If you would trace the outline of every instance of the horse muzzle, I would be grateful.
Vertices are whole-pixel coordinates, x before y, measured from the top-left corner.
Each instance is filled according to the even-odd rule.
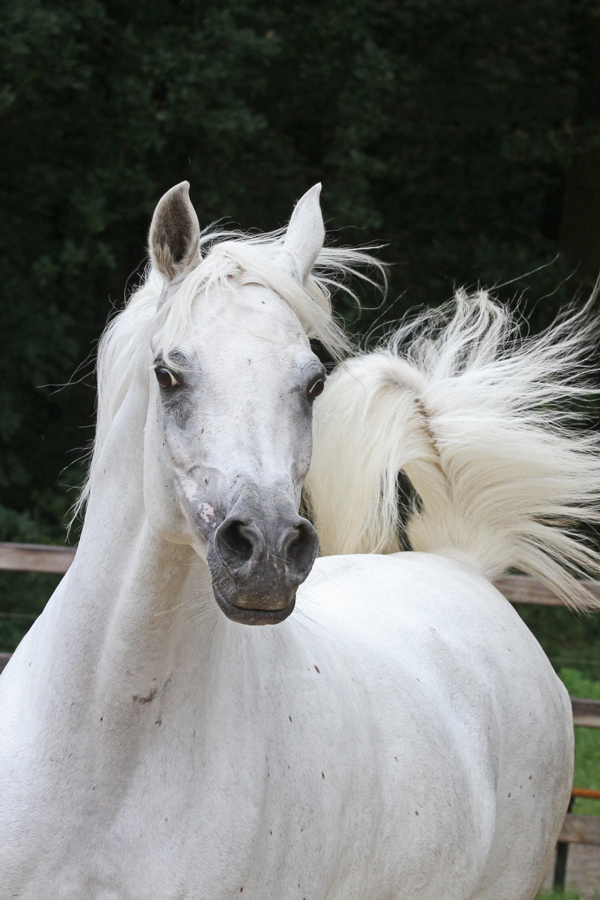
[[[234,622],[251,625],[278,624],[290,615],[294,608],[297,588],[307,578],[315,559],[318,547],[317,533],[309,521],[294,513],[273,513],[268,516],[263,512],[244,505],[238,505],[234,512],[221,522],[209,543],[208,560],[212,575],[215,598],[223,612]]]

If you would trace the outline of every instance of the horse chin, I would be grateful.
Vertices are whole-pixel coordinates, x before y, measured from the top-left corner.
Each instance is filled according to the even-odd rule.
[[[295,595],[290,604],[281,609],[252,609],[237,606],[227,600],[217,587],[213,585],[213,590],[215,598],[220,608],[230,620],[240,624],[260,626],[261,625],[275,625],[281,623],[293,612],[295,605]]]

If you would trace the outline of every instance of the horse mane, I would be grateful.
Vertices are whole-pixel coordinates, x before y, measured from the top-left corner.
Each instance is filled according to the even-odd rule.
[[[308,337],[319,341],[336,360],[342,359],[351,349],[351,340],[334,317],[331,302],[331,292],[340,288],[358,304],[358,298],[348,282],[355,277],[377,286],[375,281],[360,268],[366,267],[379,273],[385,282],[385,266],[369,253],[370,247],[351,248],[323,247],[310,275],[302,285],[283,269],[278,259],[286,229],[262,234],[252,234],[210,227],[202,232],[200,239],[201,262],[182,278],[167,286],[161,275],[148,266],[141,284],[130,296],[125,306],[108,324],[99,342],[97,365],[97,420],[88,473],[74,509],[74,517],[81,512],[88,498],[97,460],[115,418],[150,346],[156,351],[159,345],[164,358],[172,368],[177,369],[177,362],[170,358],[170,354],[190,330],[193,308],[198,298],[212,289],[224,290],[232,284],[260,284],[273,290],[285,301],[297,316]]]
[[[407,548],[461,559],[492,580],[513,567],[539,580],[574,606],[599,606],[581,579],[600,576],[600,553],[592,538],[600,523],[600,435],[581,424],[593,414],[600,392],[591,381],[599,331],[591,300],[582,310],[565,309],[543,333],[525,337],[509,309],[481,289],[472,295],[459,290],[451,303],[407,321],[375,351],[346,359],[328,379],[324,393],[315,404],[313,457],[304,487],[324,554],[391,553]],[[397,478],[403,472],[412,493]]]

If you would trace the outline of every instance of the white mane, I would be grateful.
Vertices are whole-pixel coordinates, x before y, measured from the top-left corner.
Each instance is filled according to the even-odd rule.
[[[200,238],[201,262],[181,280],[167,287],[161,275],[149,267],[144,282],[131,296],[126,306],[108,325],[99,343],[97,370],[98,391],[96,432],[88,475],[75,509],[75,516],[81,511],[88,497],[97,457],[143,359],[147,358],[151,345],[156,352],[159,348],[172,369],[178,367],[169,355],[190,330],[193,307],[199,297],[212,289],[222,289],[233,280],[239,284],[259,283],[275,291],[294,311],[309,338],[317,339],[339,361],[351,348],[350,339],[332,315],[331,289],[341,289],[356,300],[356,296],[346,282],[353,276],[374,284],[358,267],[375,268],[386,280],[383,265],[367,252],[368,248],[323,248],[310,275],[302,286],[287,273],[278,262],[285,229],[275,232],[259,235],[245,235],[241,232],[205,230]]]
[[[376,351],[346,360],[328,380],[325,391],[315,405],[313,458],[305,485],[323,554],[388,553],[403,549],[402,543],[416,550],[464,559],[492,580],[513,566],[543,582],[570,604],[595,605],[581,578],[600,576],[600,552],[581,530],[582,522],[596,529],[600,520],[600,436],[578,428],[586,401],[595,400],[600,392],[588,383],[599,332],[588,306],[579,312],[566,311],[541,335],[522,338],[510,311],[481,290],[471,296],[460,290],[452,303],[407,322]],[[418,497],[399,502],[398,472],[406,473]]]

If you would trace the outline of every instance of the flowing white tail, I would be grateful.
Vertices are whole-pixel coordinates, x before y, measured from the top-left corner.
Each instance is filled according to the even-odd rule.
[[[404,325],[382,349],[349,359],[335,370],[315,408],[315,435],[313,460],[305,488],[318,530],[323,554],[389,553],[408,548],[463,559],[491,579],[514,567],[541,580],[567,602],[576,605],[594,603],[579,578],[600,576],[600,553],[577,531],[582,523],[600,522],[600,437],[571,427],[584,401],[594,394],[584,379],[597,329],[585,311],[562,316],[540,336],[522,339],[510,313],[483,291],[470,295],[460,291],[451,303]]]

